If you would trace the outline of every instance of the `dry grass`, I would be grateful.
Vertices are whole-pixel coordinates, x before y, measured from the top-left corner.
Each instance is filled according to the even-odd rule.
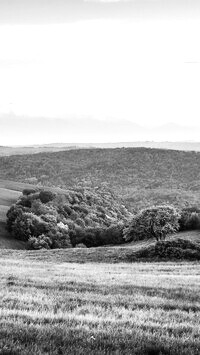
[[[184,354],[191,355],[200,353],[200,301],[199,297],[200,287],[200,265],[196,263],[166,263],[102,264],[88,263],[84,264],[57,262],[37,261],[36,255],[34,260],[23,260],[8,254],[0,258],[0,354],[20,354],[148,354]]]

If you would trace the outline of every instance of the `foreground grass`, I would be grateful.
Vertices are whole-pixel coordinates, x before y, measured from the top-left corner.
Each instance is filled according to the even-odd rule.
[[[88,263],[84,264],[57,262],[45,262],[27,259],[23,260],[6,255],[0,258],[0,355],[43,354],[158,354],[200,354],[200,301],[199,297],[200,285],[200,265],[195,263],[165,263],[103,264]]]

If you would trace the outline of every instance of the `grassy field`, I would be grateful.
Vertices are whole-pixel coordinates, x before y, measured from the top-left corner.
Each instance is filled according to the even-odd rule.
[[[174,354],[184,354],[191,355],[200,353],[200,265],[195,263],[159,263],[109,264],[85,263],[87,264],[65,263],[58,260],[42,261],[35,256],[34,260],[28,260],[19,259],[11,253],[0,257],[0,350],[0,355],[47,354]]]
[[[122,262],[125,263],[129,263],[134,261],[138,261],[137,254],[138,251],[146,249],[155,244],[155,240],[149,241],[144,241],[132,243],[125,244],[116,246],[108,246],[93,248],[81,248],[59,249],[53,249],[49,250],[45,249],[37,250],[22,250],[26,248],[26,244],[21,241],[15,240],[10,240],[13,244],[11,249],[8,245],[7,248],[5,242],[10,243],[9,237],[6,239],[5,237],[3,248],[1,245],[1,238],[0,241],[1,257],[8,258],[6,257],[11,257],[18,260],[36,261],[41,261],[57,263],[82,263],[80,264],[89,263],[118,263]],[[189,232],[183,232],[173,236],[166,239],[171,240],[179,238],[191,241],[196,243],[200,243],[200,236],[199,231],[193,231]],[[15,250],[17,249],[23,249],[21,250]]]
[[[26,185],[9,181],[0,181],[0,334],[0,355],[29,355],[36,354],[40,355],[89,354],[122,354],[151,355],[182,354],[193,355],[200,353],[200,264],[191,262],[129,263],[139,249],[147,247],[155,242],[146,241],[111,247],[105,247],[85,249],[50,250],[27,251],[23,242],[11,239],[5,228],[5,217],[8,208],[17,198]],[[193,241],[200,242],[199,232],[189,232],[179,233],[178,237]]]
[[[25,244],[23,242],[13,239],[6,230],[6,214],[10,206],[14,203],[15,203],[24,187],[24,184],[16,183],[13,182],[0,180],[0,249],[23,249],[25,248]]]

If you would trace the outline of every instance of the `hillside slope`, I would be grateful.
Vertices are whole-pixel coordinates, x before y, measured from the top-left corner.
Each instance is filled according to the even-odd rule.
[[[81,188],[64,190],[59,188],[54,188],[42,189],[28,184],[1,180],[0,183],[0,209],[1,213],[0,218],[0,248],[12,248],[17,249],[25,246],[27,243],[20,244],[11,238],[5,227],[6,219],[6,214],[10,206],[15,203],[9,212],[8,223],[8,229],[15,238],[27,242],[29,238],[33,237],[32,243],[37,250],[38,246],[38,236],[41,244],[45,242],[48,247],[56,248],[63,247],[70,247],[80,243],[85,243],[89,247],[95,237],[95,233],[99,234],[99,240],[95,245],[103,244],[102,238],[107,238],[109,233],[119,243],[119,238],[122,239],[122,224],[133,216],[112,192],[107,189],[85,189]],[[23,194],[20,192],[25,189]],[[26,221],[24,225],[24,217]]]
[[[5,179],[37,184],[48,186],[58,186],[62,188],[78,187],[88,187],[97,188],[102,185],[108,187],[125,200],[125,201],[134,211],[153,204],[168,203],[183,207],[189,204],[198,204],[200,199],[200,153],[179,151],[141,148],[120,148],[118,149],[85,149],[65,151],[54,153],[43,153],[31,155],[4,157],[0,157],[0,178]]]
[[[56,152],[74,149],[79,149],[83,148],[87,149],[92,148],[125,148],[145,148],[166,149],[186,151],[193,151],[200,152],[200,142],[165,142],[143,141],[139,141],[137,142],[127,142],[105,143],[76,143],[72,144],[68,143],[60,143],[39,145],[25,146],[0,146],[0,156],[22,155],[29,154],[35,154],[45,152],[43,153],[50,152]]]
[[[101,247],[97,249],[91,247],[90,250],[76,249],[74,251],[70,250],[64,251],[59,251],[59,257],[66,259],[68,261],[73,261],[82,262],[88,260],[92,261],[107,262],[112,259],[114,263],[115,262],[126,259],[128,255],[143,249],[155,244],[155,240],[147,240],[149,241],[133,242],[127,243],[123,245],[109,246]],[[34,187],[34,185],[27,184],[1,180],[0,183],[0,249],[26,249],[26,243],[15,239],[11,238],[9,234],[5,228],[6,217],[6,213],[9,208],[11,204],[16,202],[17,198],[21,195],[21,191],[25,188]],[[185,232],[181,232],[172,236],[166,239],[173,240],[179,238],[193,242],[200,243],[200,236],[199,231],[189,231]],[[58,188],[52,188],[51,190],[61,194],[66,193],[66,190],[62,190]],[[38,251],[36,256],[43,257],[47,254],[42,252]],[[18,252],[17,257],[25,257],[25,254],[19,254]],[[31,256],[33,252],[28,252],[27,257]],[[53,254],[48,257],[53,258],[55,257],[54,251]],[[3,252],[2,256],[3,255],[7,255],[7,252]]]
[[[90,262],[95,263],[111,263],[130,262],[131,260],[137,252],[145,249],[150,246],[155,245],[155,241],[153,240],[151,241],[145,241],[133,243],[130,243],[118,246],[109,246],[94,248],[83,248],[61,249],[48,250],[44,249],[40,250],[12,250],[8,250],[7,251],[5,247],[1,252],[0,258],[13,258],[27,260],[47,262],[70,263],[86,263]],[[199,232],[189,232],[179,233],[166,239],[173,240],[179,238],[200,244],[200,236]],[[11,249],[17,249],[16,247]]]
[[[10,183],[11,184],[1,181],[0,182],[0,249],[24,249],[25,247],[25,243],[16,240],[12,238],[6,229],[6,214],[9,208],[12,204],[16,202],[21,193],[19,189],[19,185],[18,184]]]

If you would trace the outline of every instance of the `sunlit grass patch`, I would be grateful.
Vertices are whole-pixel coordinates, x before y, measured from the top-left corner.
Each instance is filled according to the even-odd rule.
[[[200,282],[200,266],[196,263],[166,263],[102,264],[50,263],[38,261],[7,259],[2,258],[0,264],[0,354],[119,354],[184,354],[191,355],[200,353],[200,302],[199,298]]]

